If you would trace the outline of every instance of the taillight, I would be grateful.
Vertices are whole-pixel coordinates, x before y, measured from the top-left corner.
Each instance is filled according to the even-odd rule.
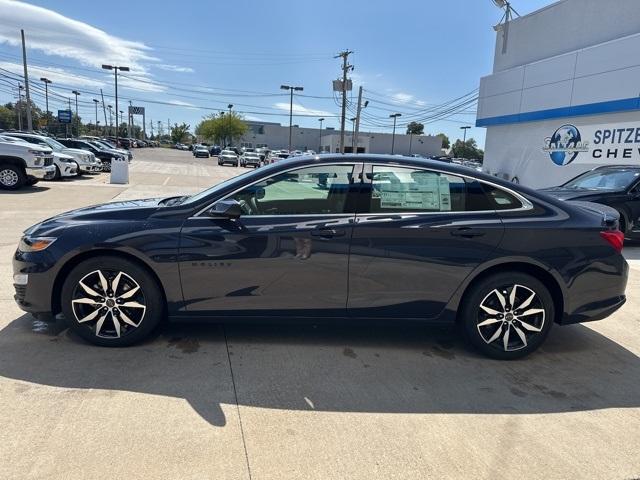
[[[624,242],[624,233],[618,230],[614,230],[610,231],[604,231],[600,232],[600,236],[605,240],[619,253],[622,251]]]

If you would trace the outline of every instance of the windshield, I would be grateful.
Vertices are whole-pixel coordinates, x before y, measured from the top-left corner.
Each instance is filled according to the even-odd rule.
[[[245,180],[251,180],[254,176],[256,180],[267,174],[277,166],[273,164],[256,170],[251,170],[239,175],[226,180],[211,187],[210,188],[187,198],[181,203],[186,204],[195,203],[208,196],[218,191],[222,190],[235,183],[239,183]]]
[[[221,152],[221,155],[231,155],[235,156],[236,155],[235,152],[229,150],[225,150]]]
[[[628,188],[640,175],[640,171],[632,169],[626,170],[599,170],[588,172],[568,182],[564,186],[565,188],[580,189],[594,189],[619,190]]]
[[[64,146],[64,145],[51,138],[46,137],[48,138],[44,138],[44,141],[54,150],[59,151],[67,147]]]

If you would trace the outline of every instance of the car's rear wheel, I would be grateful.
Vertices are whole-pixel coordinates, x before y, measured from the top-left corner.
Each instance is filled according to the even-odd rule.
[[[465,294],[461,310],[460,322],[467,340],[482,353],[492,358],[508,360],[524,357],[538,348],[544,341],[552,326],[555,313],[554,303],[549,291],[542,282],[530,275],[515,271],[495,274],[487,277],[472,286],[470,291]]]
[[[100,346],[121,347],[130,345],[140,341],[149,335],[161,321],[164,311],[164,303],[160,288],[155,280],[145,269],[130,261],[119,258],[105,256],[88,259],[76,266],[68,275],[61,292],[62,311],[70,328],[85,340]]]

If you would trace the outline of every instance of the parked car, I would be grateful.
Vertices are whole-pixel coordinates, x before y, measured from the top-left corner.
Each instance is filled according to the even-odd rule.
[[[55,167],[53,163],[53,152],[50,148],[38,145],[34,145],[24,142],[8,141],[0,139],[0,189],[15,190],[21,188],[26,185],[33,185],[43,179],[47,180],[53,178],[55,174]]]
[[[215,145],[210,147],[209,151],[211,155],[212,156],[216,156],[220,154],[222,150],[223,149],[219,146]]]
[[[9,136],[34,144],[52,149],[54,156],[54,164],[58,167],[59,175],[57,172],[55,177],[66,176],[71,176],[76,175],[69,172],[76,169],[76,173],[90,173],[102,171],[102,163],[93,154],[81,149],[68,148],[57,140],[48,136],[22,132],[8,132],[4,135]],[[73,163],[75,163],[75,168],[71,168]],[[69,162],[69,156],[73,158]],[[58,161],[56,163],[56,157],[58,157]]]
[[[114,151],[99,148],[87,141],[70,138],[65,139],[58,139],[59,142],[70,148],[75,148],[85,150],[94,154],[102,163],[102,169],[107,172],[111,171],[111,162],[112,158],[116,158],[125,159],[126,157]]]
[[[72,330],[84,339],[102,346],[127,346],[148,337],[167,313],[171,321],[194,317],[217,320],[244,317],[278,318],[356,318],[458,323],[468,341],[487,356],[502,359],[520,358],[539,348],[555,323],[563,325],[605,318],[625,303],[628,266],[622,254],[623,236],[617,227],[618,212],[601,204],[565,201],[462,167],[398,156],[328,155],[321,158],[298,157],[232,178],[196,195],[114,203],[85,208],[47,219],[26,230],[13,259],[16,300],[20,308],[43,318],[62,312]],[[160,243],[163,261],[157,261]]]
[[[541,190],[561,200],[575,200],[598,203],[609,206],[617,210],[620,216],[620,229],[628,238],[640,239],[640,166],[635,165],[600,166],[580,175],[560,186]]]
[[[222,150],[218,157],[218,165],[223,166],[221,165],[230,164],[236,167],[238,166],[238,156],[234,151],[230,150]]]
[[[194,157],[198,158],[205,157],[203,158],[208,158],[211,156],[207,147],[201,145],[194,149],[193,153]]]
[[[55,173],[52,180],[58,180],[64,177],[73,177],[78,175],[78,165],[71,156],[60,153],[61,152],[52,151],[53,159],[54,159]],[[0,140],[8,142],[20,143],[30,145],[30,143],[20,138],[9,136],[0,136]]]
[[[266,158],[270,152],[269,148],[261,147],[256,149],[256,153],[260,156],[261,162],[265,163]]]
[[[251,166],[255,168],[259,167],[261,163],[260,157],[257,153],[253,152],[245,152],[240,158],[240,166],[245,167]]]
[[[130,150],[122,148],[116,148],[114,144],[106,140],[96,140],[92,142],[97,145],[95,146],[101,147],[108,150],[114,150],[118,153],[131,160],[133,159],[133,154]]]

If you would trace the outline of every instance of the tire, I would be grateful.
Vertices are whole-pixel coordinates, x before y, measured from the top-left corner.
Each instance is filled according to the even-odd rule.
[[[104,161],[103,164],[102,171],[105,172],[110,172],[111,170],[111,162]]]
[[[555,316],[555,306],[549,291],[542,282],[530,275],[514,271],[494,274],[483,279],[471,286],[470,290],[466,292],[462,303],[460,316],[458,320],[467,341],[483,354],[494,359],[507,360],[522,358],[536,350],[545,340],[552,326]],[[515,288],[514,300],[515,310],[509,305]],[[502,308],[501,299],[506,303]]]
[[[143,268],[129,260],[107,256],[101,256],[88,259],[75,267],[68,275],[62,287],[61,296],[62,311],[70,329],[87,341],[96,345],[110,347],[124,347],[137,343],[149,336],[163,319],[165,303],[159,286],[153,277]],[[109,291],[115,285],[115,292]],[[107,286],[106,293],[103,285]]]
[[[16,190],[22,187],[26,183],[27,179],[26,175],[22,168],[19,167],[12,164],[0,164],[0,189]]]
[[[627,223],[626,218],[623,212],[622,211],[618,211],[619,215],[619,229],[625,236],[626,237],[629,232],[627,232]]]
[[[62,176],[59,168],[56,164],[55,167],[55,173],[52,179],[53,180],[60,180],[61,176]]]

